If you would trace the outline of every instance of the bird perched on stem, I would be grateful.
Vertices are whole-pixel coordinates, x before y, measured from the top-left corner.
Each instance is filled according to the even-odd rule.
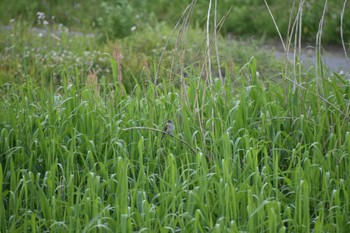
[[[162,141],[164,137],[167,134],[172,135],[175,129],[175,128],[174,124],[172,120],[168,120],[166,123],[164,130],[163,130],[165,133],[164,132],[161,138]]]

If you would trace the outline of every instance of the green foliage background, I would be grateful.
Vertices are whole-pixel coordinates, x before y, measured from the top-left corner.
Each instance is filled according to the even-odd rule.
[[[191,1],[187,0],[170,1],[160,0],[131,1],[121,0],[109,0],[99,1],[95,0],[77,1],[65,0],[61,1],[47,0],[41,0],[31,1],[20,0],[16,1],[1,1],[0,6],[3,11],[0,17],[1,24],[8,24],[9,20],[13,18],[21,18],[35,24],[36,20],[36,12],[44,12],[48,17],[55,16],[55,21],[68,27],[83,30],[99,29],[103,33],[105,38],[123,37],[129,34],[131,27],[136,25],[142,28],[146,24],[158,21],[167,22],[171,27],[177,21],[186,7]],[[221,30],[223,34],[232,34],[238,36],[278,37],[270,16],[263,1],[229,0],[220,0],[217,7],[218,19],[229,13]],[[342,0],[327,1],[327,10],[323,30],[324,34],[323,41],[331,43],[340,43],[340,13],[344,3]],[[303,39],[314,40],[316,35],[322,14],[325,1],[311,0],[306,0],[303,9]],[[290,13],[295,16],[299,1],[296,1],[295,7],[292,13],[293,1],[288,1],[268,0],[267,2],[283,35],[287,34]],[[208,1],[198,0],[192,17],[193,25],[205,26],[208,5]],[[348,42],[350,37],[350,24],[348,19],[350,18],[350,7],[347,3],[344,16],[343,29],[345,42]]]

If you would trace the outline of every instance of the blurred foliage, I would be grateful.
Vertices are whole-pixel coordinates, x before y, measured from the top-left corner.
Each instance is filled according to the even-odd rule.
[[[105,1],[101,3],[101,8],[102,14],[98,17],[97,21],[99,26],[105,34],[101,35],[108,38],[125,37],[131,34],[135,30],[139,27],[146,24],[151,18],[146,9],[146,3],[143,1],[115,0],[111,0],[109,1]]]
[[[90,31],[95,28],[101,29],[103,37],[108,38],[125,37],[133,31],[145,27],[147,23],[152,25],[158,21],[163,21],[173,27],[191,0],[168,1],[164,0],[146,0],[142,1],[110,0],[99,1],[95,0],[64,0],[60,1],[52,0],[38,0],[34,1],[18,0],[16,1],[0,1],[0,22],[7,25],[11,19],[28,21],[36,25],[38,24],[38,12],[42,12],[46,15],[46,19],[49,23],[54,22],[76,30],[85,30]],[[222,35],[231,34],[241,36],[260,36],[277,37],[277,32],[263,0],[219,0],[217,8],[218,21],[227,15],[221,30]],[[305,0],[303,7],[303,39],[314,40],[316,36],[323,11],[325,0]],[[340,17],[344,0],[327,1],[327,6],[323,29],[323,42],[340,43]],[[286,37],[290,15],[294,20],[300,0],[296,2],[293,10],[293,1],[266,0],[282,34]],[[192,24],[201,27],[205,27],[209,0],[198,0],[192,16]],[[350,21],[345,19],[350,19],[350,7],[348,3],[345,10],[343,25],[343,30],[345,42],[350,42]]]
[[[32,1],[22,0],[17,0],[15,1],[0,1],[0,10],[1,8],[0,21],[3,24],[8,24],[9,21],[13,19],[17,20],[23,20],[34,25],[40,24],[42,22],[38,22],[38,14],[43,13],[46,15],[46,20],[51,24],[55,23],[62,24],[67,27],[74,27],[75,30],[89,30],[96,26],[96,20],[98,15],[101,14],[100,5],[100,1],[96,0],[64,0],[60,1],[56,0],[36,0]]]

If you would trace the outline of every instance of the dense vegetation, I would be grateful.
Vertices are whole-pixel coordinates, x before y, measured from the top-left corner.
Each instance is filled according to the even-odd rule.
[[[8,3],[9,10],[0,15],[4,22],[13,17],[9,27],[0,32],[0,232],[265,232],[346,232],[350,227],[350,83],[345,74],[330,73],[319,59],[317,66],[304,69],[296,58],[293,63],[275,59],[269,51],[259,50],[261,43],[252,39],[236,40],[210,35],[210,41],[206,41],[205,19],[207,4],[197,2],[192,28],[184,13],[177,28],[171,27],[182,13],[178,8],[165,7],[168,1],[149,2],[140,5],[119,1],[121,5],[110,6],[112,1],[90,1],[62,1],[58,4],[43,1]],[[114,40],[115,35],[110,30],[117,21],[129,29],[135,25],[113,19],[104,25],[99,11],[111,9],[132,14],[139,13],[143,30],[126,31],[122,38]],[[175,132],[161,140],[164,124],[169,118],[175,122]],[[231,24],[248,22],[226,19],[223,30],[228,32]],[[247,8],[258,5],[258,1],[248,1]],[[246,1],[231,1],[243,8]],[[152,12],[144,19],[143,13],[148,10]],[[307,1],[313,8],[319,5],[311,1]],[[277,7],[280,1],[268,1]],[[56,22],[49,21],[52,15],[56,16]],[[268,13],[259,7],[262,15]],[[78,33],[79,24],[84,33]],[[67,18],[62,12],[73,16]],[[226,12],[220,8],[219,14]],[[41,26],[42,30],[32,26]]]
[[[145,0],[141,1],[133,0],[79,0],[75,1],[69,0],[56,1],[42,0],[30,1],[18,0],[16,1],[0,1],[0,9],[4,9],[0,17],[0,22],[7,25],[10,19],[22,19],[34,24],[38,24],[36,12],[43,12],[47,15],[48,21],[63,25],[76,30],[102,30],[103,37],[122,37],[131,33],[131,27],[137,26],[138,30],[145,28],[149,24],[154,25],[155,22],[165,22],[172,27],[191,1],[187,0],[168,1],[164,0]],[[315,40],[325,3],[327,5],[325,17],[323,42],[340,43],[340,25],[348,43],[350,38],[350,24],[349,20],[350,16],[350,5],[342,0],[322,1],[317,0],[293,1],[267,0],[269,6],[283,35],[287,35],[291,15],[296,18],[300,3],[303,9],[302,16],[302,33],[304,39]],[[224,18],[225,22],[222,26],[220,31],[224,34],[232,34],[238,36],[252,36],[265,38],[278,35],[265,4],[263,0],[219,0],[217,8],[218,19]],[[204,28],[206,23],[208,5],[208,1],[196,0],[195,12],[192,17],[193,24]],[[341,25],[342,13],[344,13]]]

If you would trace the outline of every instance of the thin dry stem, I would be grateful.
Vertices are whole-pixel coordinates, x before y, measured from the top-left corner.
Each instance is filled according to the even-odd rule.
[[[291,36],[292,24],[291,26],[294,11],[296,0],[294,0],[292,6],[289,17],[288,25],[287,34],[287,41],[286,39],[287,44],[287,46],[286,44],[287,49],[287,51],[290,45],[288,42],[290,37],[291,37],[290,34]],[[286,50],[285,52],[287,52]]]
[[[217,21],[216,23],[217,17],[217,0],[215,0],[214,5],[214,37],[214,43],[216,54],[217,63],[219,76],[221,83],[222,88],[224,85],[224,81],[221,72],[221,67],[219,55],[217,39]]]
[[[197,152],[191,147],[189,143],[178,137],[174,135],[170,134],[169,134],[166,132],[165,131],[154,128],[144,127],[129,127],[131,128],[127,128],[123,129],[123,131],[138,130],[144,130],[160,132],[167,135],[172,137],[178,140],[182,143],[186,145],[194,154],[197,154]]]
[[[124,92],[122,82],[123,79],[122,74],[122,64],[121,66],[122,60],[122,56],[118,47],[116,43],[114,46],[114,52],[113,56],[115,61],[116,61],[118,68],[118,83],[121,95],[124,95]]]
[[[208,72],[205,74],[207,75],[206,80],[208,81],[209,79],[209,84],[211,85],[213,84],[212,79],[211,63],[210,54],[210,15],[212,3],[212,0],[210,0],[209,3],[207,15],[206,33],[206,43],[207,47],[206,50],[208,66]]]
[[[156,71],[155,79],[154,82],[155,86],[157,86],[157,82],[159,77],[160,68],[164,55],[166,51],[167,46],[169,45],[170,41],[174,34],[176,30],[182,21],[183,17],[187,14],[187,10],[188,11],[196,4],[196,0],[192,0],[192,2],[188,5],[187,6],[180,18],[177,22],[173,29],[170,36],[169,36],[160,56]]]
[[[344,41],[343,34],[343,19],[346,6],[347,2],[347,0],[344,0],[344,2],[340,16],[340,33],[342,45],[345,57],[346,57],[347,62],[348,66],[350,65],[349,58],[348,60],[347,52]]]
[[[275,20],[271,11],[267,2],[265,1],[267,0],[264,0],[264,2],[267,8],[272,19],[274,24],[279,36],[284,49],[284,51],[286,51],[286,47],[279,29]]]
[[[317,93],[315,93],[311,91],[305,87],[291,79],[287,77],[285,77],[288,81],[293,82],[295,82],[295,86],[296,85],[301,88],[308,91],[310,93],[323,101],[323,102],[328,104],[328,105],[336,110],[345,117],[348,117],[346,113],[345,113],[340,109],[334,105],[326,99]]]
[[[316,56],[317,60],[316,64],[317,76],[316,83],[317,81],[317,92],[320,90],[319,86],[321,82],[322,85],[321,78],[323,78],[323,67],[321,57],[322,48],[321,45],[324,19],[326,12],[328,0],[326,0],[324,4],[323,12],[319,23],[318,31],[316,37]],[[322,92],[322,96],[324,95],[323,90],[323,84],[321,87]]]
[[[216,30],[219,31],[221,30],[221,28],[226,20],[226,19],[231,11],[232,11],[233,6],[229,6],[231,7],[229,9],[226,13],[221,19],[217,25]]]

